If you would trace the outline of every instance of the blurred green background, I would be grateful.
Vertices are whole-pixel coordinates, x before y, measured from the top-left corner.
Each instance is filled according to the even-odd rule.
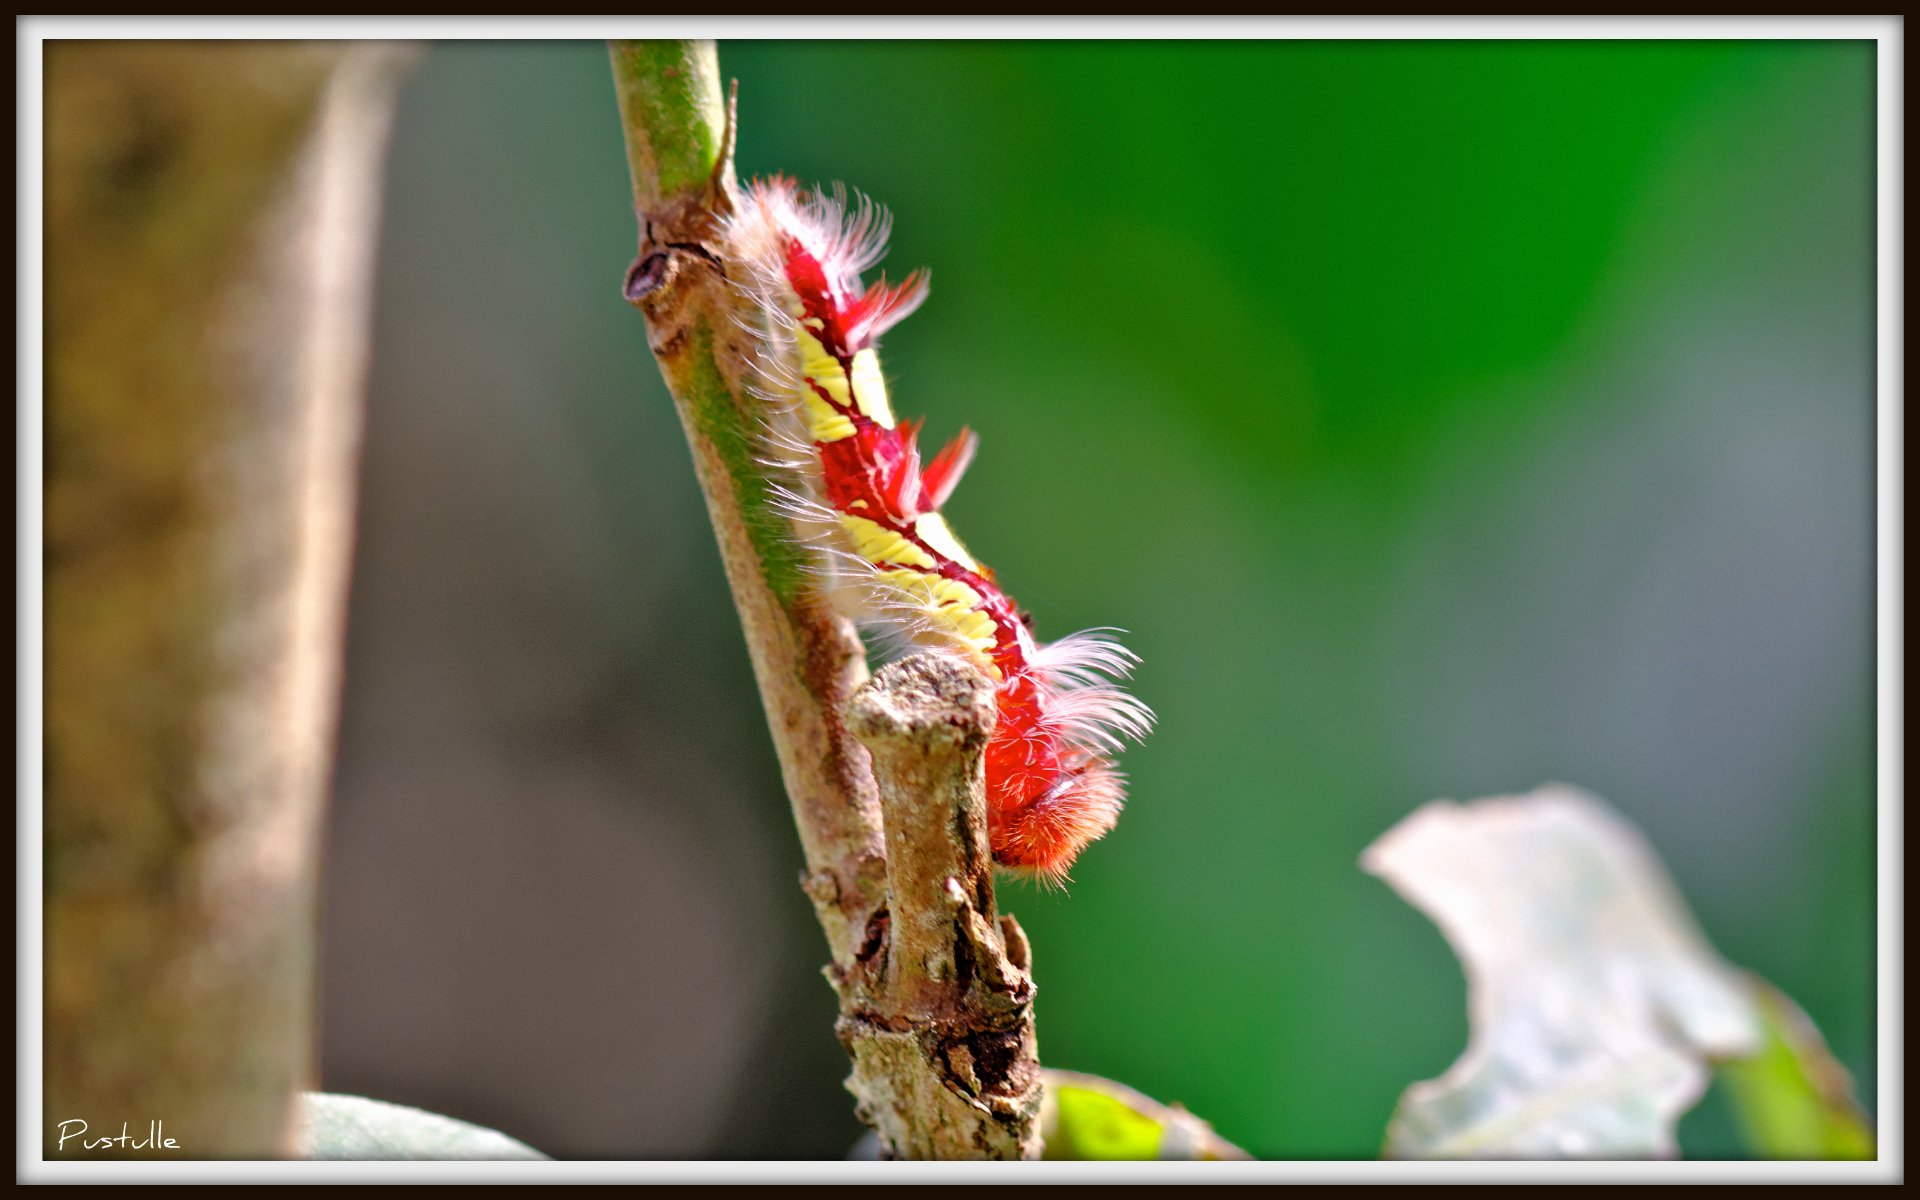
[[[1355,864],[1363,846],[1420,803],[1573,782],[1601,793],[1649,833],[1718,948],[1796,996],[1873,1096],[1873,51],[1870,43],[991,43],[722,43],[722,70],[740,80],[740,171],[850,183],[894,210],[893,274],[930,266],[933,296],[882,348],[899,410],[927,416],[933,442],[970,423],[983,450],[949,515],[1051,637],[1093,624],[1124,627],[1160,729],[1125,759],[1133,796],[1117,831],[1082,857],[1066,894],[1002,890],[1035,944],[1041,1058],[1185,1104],[1261,1157],[1374,1157],[1399,1090],[1448,1066],[1466,1039],[1462,977],[1436,930]],[[329,832],[321,1084],[478,1119],[557,1155],[836,1157],[858,1136],[779,777],[680,429],[620,284],[636,236],[605,48],[595,43],[436,46],[405,96],[392,164],[336,803]],[[1713,1097],[1681,1130],[1690,1156],[1738,1154],[1726,1109]]]

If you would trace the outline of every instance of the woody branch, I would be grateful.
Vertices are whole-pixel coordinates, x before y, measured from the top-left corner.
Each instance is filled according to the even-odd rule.
[[[1037,1157],[1038,1069],[1034,1062],[1026,942],[1012,921],[996,925],[985,836],[981,753],[992,725],[990,691],[972,667],[923,656],[889,669],[867,689],[864,652],[855,630],[807,583],[805,552],[776,506],[775,482],[758,449],[763,419],[747,386],[754,347],[749,330],[760,318],[728,283],[724,222],[737,202],[730,110],[722,101],[716,50],[710,42],[616,41],[610,47],[642,240],[624,292],[646,317],[649,340],[682,420],[750,654],[806,859],[803,884],[830,945],[828,973],[841,1002],[841,1033],[856,1064],[849,1085],[894,1157]]]

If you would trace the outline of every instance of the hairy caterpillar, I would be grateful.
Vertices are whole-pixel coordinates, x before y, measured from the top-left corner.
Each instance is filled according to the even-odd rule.
[[[727,228],[729,253],[747,269],[739,283],[758,311],[756,388],[770,415],[767,432],[773,462],[793,484],[780,490],[780,503],[818,555],[824,586],[849,617],[901,645],[938,648],[967,656],[996,683],[997,725],[985,754],[989,842],[996,863],[1058,883],[1083,847],[1112,828],[1124,799],[1123,778],[1111,763],[1123,736],[1138,740],[1152,727],[1151,710],[1110,681],[1127,677],[1137,658],[1096,629],[1047,644],[1036,641],[1027,618],[955,536],[939,512],[974,455],[978,439],[966,429],[923,466],[917,444],[920,422],[895,420],[875,350],[876,338],[915,309],[928,294],[924,273],[863,289],[859,276],[881,258],[890,223],[886,213],[863,199],[849,207],[843,193],[803,195],[792,181],[779,177],[753,184]]]

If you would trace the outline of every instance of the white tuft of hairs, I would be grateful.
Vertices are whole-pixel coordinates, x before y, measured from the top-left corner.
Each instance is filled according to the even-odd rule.
[[[1155,717],[1150,707],[1112,683],[1128,678],[1140,659],[1107,634],[1123,631],[1100,628],[1086,630],[1038,647],[1032,657],[1035,672],[1054,695],[1048,710],[1048,728],[1072,744],[1102,754],[1119,753],[1124,747],[1124,739],[1141,742],[1153,728]]]

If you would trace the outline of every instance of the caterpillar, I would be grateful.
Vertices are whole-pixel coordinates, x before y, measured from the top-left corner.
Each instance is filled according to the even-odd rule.
[[[1124,799],[1124,779],[1112,761],[1126,739],[1139,740],[1152,728],[1152,711],[1118,686],[1139,660],[1099,629],[1042,644],[1024,613],[955,535],[940,511],[974,457],[979,439],[966,428],[923,465],[918,445],[921,422],[895,418],[876,352],[877,338],[920,306],[929,292],[924,272],[863,288],[859,277],[883,256],[891,219],[868,199],[801,191],[791,179],[779,177],[752,183],[726,225],[729,256],[746,268],[736,284],[750,301],[757,346],[752,387],[767,413],[768,462],[787,483],[776,484],[777,502],[815,554],[823,585],[838,609],[897,648],[934,648],[966,656],[994,682],[997,720],[985,757],[988,841],[996,864],[1059,885],[1081,849],[1113,828]]]

